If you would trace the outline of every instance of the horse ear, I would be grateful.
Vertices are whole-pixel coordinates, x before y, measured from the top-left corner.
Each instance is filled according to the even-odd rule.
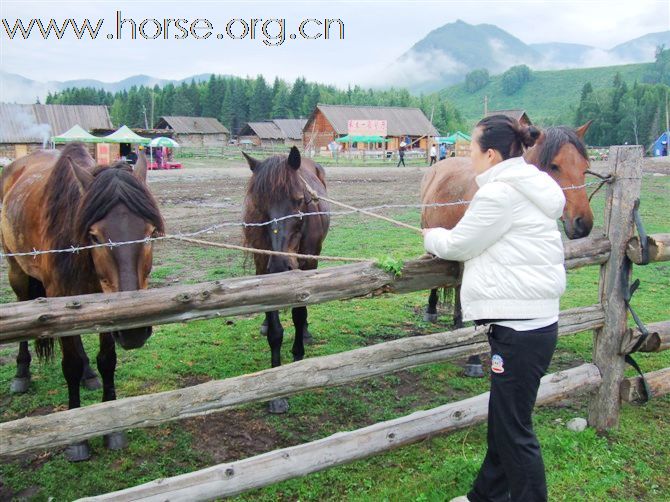
[[[90,172],[73,161],[71,157],[67,156],[65,160],[69,165],[79,186],[79,190],[81,194],[85,193],[93,182],[93,176]]]
[[[591,124],[592,124],[593,120],[589,120],[583,125],[575,130],[575,132],[579,138],[583,140],[584,137],[587,131]]]
[[[259,165],[259,161],[256,159],[247,154],[246,152],[242,151],[242,153],[246,160],[249,166],[252,171],[253,172],[255,168]]]
[[[300,168],[301,162],[301,158],[299,150],[296,146],[292,146],[292,147],[289,153],[288,160],[288,165],[296,170]]]
[[[135,164],[133,171],[134,176],[142,182],[146,183],[147,175],[147,161],[146,156],[143,149],[138,154],[138,158]]]

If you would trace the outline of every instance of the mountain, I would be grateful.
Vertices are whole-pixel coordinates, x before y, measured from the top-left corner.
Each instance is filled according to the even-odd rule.
[[[386,84],[408,88],[414,92],[430,92],[464,81],[466,74],[473,70],[484,68],[491,74],[498,74],[515,65],[525,64],[535,70],[600,67],[653,61],[656,45],[670,46],[670,31],[648,34],[607,50],[582,44],[554,43],[527,44],[497,26],[489,24],[472,25],[459,20],[433,30],[397,59],[389,69],[390,80]]]
[[[503,91],[502,76],[493,76],[487,85],[474,93],[468,92],[464,84],[457,84],[439,91],[439,96],[455,104],[465,119],[473,124],[483,116],[485,96],[488,100],[488,110],[517,109],[525,109],[533,123],[544,126],[559,124],[568,125],[572,123],[576,109],[579,103],[582,87],[586,82],[590,82],[594,89],[611,87],[615,75],[619,73],[623,81],[630,85],[639,82],[653,64],[647,63],[605,67],[538,71],[533,71],[530,80],[516,93],[508,95]]]
[[[137,75],[115,82],[103,82],[92,79],[81,79],[77,80],[41,82],[32,80],[16,74],[0,71],[0,87],[2,94],[0,101],[22,103],[33,103],[38,99],[43,103],[48,93],[74,87],[79,88],[88,87],[103,89],[112,93],[129,89],[133,86],[153,87],[155,85],[162,87],[170,83],[178,86],[183,82],[189,83],[193,80],[199,82],[208,80],[211,74],[201,74],[178,80],[172,80],[160,79],[145,75]]]
[[[648,58],[650,53],[653,56],[658,45],[664,45],[666,49],[670,47],[670,31],[651,33],[643,36],[618,45],[608,51],[624,59],[633,59]]]

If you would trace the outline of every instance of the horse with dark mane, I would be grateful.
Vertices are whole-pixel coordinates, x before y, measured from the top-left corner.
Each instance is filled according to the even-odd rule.
[[[316,255],[320,254],[329,226],[329,215],[297,216],[301,213],[329,212],[328,202],[312,199],[306,183],[319,195],[326,195],[325,172],[321,166],[310,159],[302,159],[298,149],[294,145],[287,156],[273,156],[261,161],[244,154],[252,173],[247,189],[244,208],[244,223],[260,223],[273,221],[272,225],[256,226],[245,226],[244,231],[245,246],[253,248],[283,252]],[[297,269],[304,270],[317,269],[318,260],[263,254],[252,254],[257,275],[284,272]],[[281,365],[280,352],[283,339],[283,328],[280,322],[278,311],[267,312],[261,332],[267,336],[271,351],[271,364],[273,368]],[[292,350],[294,362],[304,358],[304,341],[311,338],[308,327],[306,306],[292,308],[292,317],[295,329],[295,337]],[[288,402],[281,397],[270,402],[269,410],[273,413],[282,413],[288,411]]]
[[[53,250],[115,242],[138,241],[164,233],[164,223],[158,207],[146,184],[146,157],[142,155],[134,170],[124,162],[109,166],[96,166],[83,143],[72,143],[61,151],[40,151],[16,160],[4,170],[0,179],[0,194],[3,206],[0,222],[3,250],[8,254],[23,253],[35,250]],[[42,254],[31,256],[8,256],[10,284],[20,302],[38,298],[137,290],[146,288],[152,265],[152,246],[149,241],[115,247],[103,246],[71,252]],[[99,334],[100,350],[97,356],[97,366],[102,378],[103,401],[115,400],[114,374],[116,365],[115,341],[124,349],[140,348],[152,334],[151,326]],[[62,368],[67,383],[70,409],[80,407],[80,383],[88,362],[80,336],[59,337],[62,353]],[[30,380],[30,355],[27,342],[21,341],[13,390],[27,391]],[[70,461],[87,460],[90,456],[89,444],[85,441],[68,447],[66,454]],[[47,358],[53,355],[54,339],[38,339],[35,344],[38,357]],[[106,445],[113,449],[123,448],[127,442],[123,431],[104,436]]]
[[[570,240],[588,236],[593,226],[593,214],[590,206],[585,186],[585,175],[589,165],[589,158],[582,139],[591,123],[590,121],[576,130],[566,127],[551,127],[543,131],[533,147],[526,150],[523,157],[529,163],[548,173],[560,187],[565,189],[566,204],[561,218],[566,235]],[[421,193],[422,204],[447,203],[471,200],[478,188],[475,180],[476,174],[471,167],[471,162],[469,157],[443,159],[430,168],[422,180]],[[449,229],[453,228],[463,216],[467,207],[464,203],[449,206],[423,207],[421,217],[422,228],[442,227]],[[438,289],[432,289],[424,318],[428,322],[437,322]],[[483,376],[478,355],[469,358],[465,373],[470,376]],[[458,328],[463,326],[460,304],[460,288],[455,288],[454,325]]]

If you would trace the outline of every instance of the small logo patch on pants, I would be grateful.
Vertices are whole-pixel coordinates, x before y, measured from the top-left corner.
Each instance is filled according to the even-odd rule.
[[[491,362],[491,371],[499,374],[504,372],[503,362],[503,358],[499,355],[495,353],[492,357]]]

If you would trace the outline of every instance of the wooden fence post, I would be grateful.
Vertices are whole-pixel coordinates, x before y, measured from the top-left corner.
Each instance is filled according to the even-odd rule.
[[[630,277],[632,265],[626,253],[628,242],[634,234],[633,207],[636,199],[640,197],[642,169],[642,146],[612,146],[610,150],[609,157],[610,171],[615,181],[608,186],[605,208],[604,230],[611,243],[610,259],[600,268],[599,298],[605,312],[605,325],[594,332],[593,362],[601,371],[602,383],[589,405],[589,424],[599,430],[603,430],[618,427],[621,398],[620,387],[624,375],[625,361],[620,352],[621,343],[627,332],[627,311],[624,298],[624,289]]]

